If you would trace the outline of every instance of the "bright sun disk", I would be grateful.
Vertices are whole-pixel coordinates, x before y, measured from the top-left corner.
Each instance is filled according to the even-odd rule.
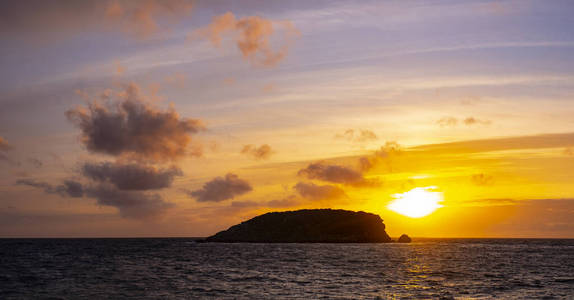
[[[388,208],[400,214],[413,218],[418,218],[426,216],[443,206],[439,203],[443,201],[443,196],[442,192],[432,191],[436,189],[436,186],[430,186],[428,187],[418,187],[406,192],[394,194],[391,195],[395,200],[388,204]]]

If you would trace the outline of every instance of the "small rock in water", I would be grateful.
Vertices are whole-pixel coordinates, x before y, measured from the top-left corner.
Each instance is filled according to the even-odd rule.
[[[403,234],[399,237],[398,242],[401,243],[409,243],[411,242],[411,238],[407,235],[405,234]]]

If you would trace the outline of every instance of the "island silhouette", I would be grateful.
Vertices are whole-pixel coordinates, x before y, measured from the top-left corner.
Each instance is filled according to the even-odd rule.
[[[386,243],[393,241],[386,232],[384,223],[380,216],[375,214],[361,211],[356,212],[338,209],[304,209],[302,210],[266,213],[231,227],[205,239],[206,242],[239,242],[262,243]]]

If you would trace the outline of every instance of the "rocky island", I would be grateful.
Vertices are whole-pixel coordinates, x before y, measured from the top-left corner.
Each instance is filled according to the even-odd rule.
[[[410,243],[412,241],[410,237],[408,235],[404,234],[403,234],[399,237],[398,242],[401,243]]]
[[[206,238],[205,242],[250,242],[273,243],[382,243],[393,242],[385,230],[385,225],[379,215],[360,211],[358,212],[344,210],[322,209],[306,209],[303,210],[267,213],[233,226],[210,237]]]

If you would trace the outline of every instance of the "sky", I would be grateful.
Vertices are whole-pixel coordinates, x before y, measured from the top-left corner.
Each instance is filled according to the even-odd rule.
[[[417,237],[529,237],[574,238],[574,1],[256,1],[114,0],[94,1],[7,1],[0,2],[0,237],[114,237],[207,236],[262,213],[309,208],[332,208],[377,213],[383,218],[391,237],[405,233]]]

